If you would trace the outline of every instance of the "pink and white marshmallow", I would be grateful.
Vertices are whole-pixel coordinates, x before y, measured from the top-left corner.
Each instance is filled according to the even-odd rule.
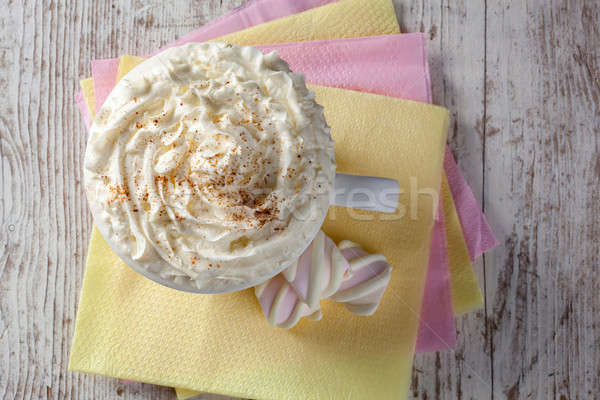
[[[320,230],[311,244],[300,257],[296,263],[286,270],[255,288],[255,294],[268,321],[271,325],[286,329],[295,326],[303,316],[311,320],[319,320],[323,317],[320,308],[320,299],[327,298],[343,303],[349,311],[359,315],[370,315],[374,313],[389,282],[391,267],[382,254],[368,254],[358,244],[348,241],[343,241],[338,246]]]

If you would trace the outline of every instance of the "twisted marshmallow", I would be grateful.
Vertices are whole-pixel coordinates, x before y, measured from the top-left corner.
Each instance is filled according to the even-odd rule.
[[[367,254],[358,244],[348,241],[341,242],[337,247],[332,240],[320,231],[311,244],[294,265],[275,277],[255,287],[255,294],[269,323],[285,329],[293,327],[303,317],[313,320],[321,320],[320,300],[325,297],[343,303],[349,311],[359,315],[370,315],[374,313],[386,288],[390,278],[391,268],[382,254]]]

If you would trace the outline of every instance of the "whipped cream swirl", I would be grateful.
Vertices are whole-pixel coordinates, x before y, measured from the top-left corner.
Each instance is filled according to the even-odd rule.
[[[198,292],[215,293],[239,290],[262,282],[283,270],[296,260],[317,233],[327,212],[335,170],[332,139],[322,111],[300,75],[292,73],[286,63],[274,53],[264,55],[254,47],[239,47],[221,43],[193,43],[169,49],[145,61],[120,80],[100,110],[92,126],[85,159],[85,181],[89,202],[96,224],[111,247],[126,262],[140,272],[164,284]]]

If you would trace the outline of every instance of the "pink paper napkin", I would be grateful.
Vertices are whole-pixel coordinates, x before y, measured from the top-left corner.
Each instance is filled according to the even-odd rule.
[[[432,238],[428,271],[421,311],[416,347],[416,352],[421,353],[432,352],[454,348],[456,344],[456,337],[449,280],[448,258],[445,233],[443,208],[440,200],[438,218],[435,222]]]
[[[79,92],[75,94],[75,100],[78,106],[80,113],[82,116],[87,129],[91,126],[91,118],[86,105],[85,101],[81,92]]]
[[[308,82],[317,84],[371,92],[425,102],[430,100],[430,88],[424,37],[420,34],[406,34],[336,40],[305,42],[257,46],[265,52],[276,50],[290,65],[291,69],[304,72]],[[434,227],[432,252],[429,267],[421,317],[421,328],[417,345],[417,351],[433,351],[446,349],[455,344],[455,332],[451,300],[446,243],[443,221],[438,221]],[[92,69],[95,83],[103,93],[109,93],[114,85],[115,79],[109,71],[115,69],[94,65]],[[96,100],[97,108],[101,108],[102,102]],[[327,60],[326,64],[318,60]]]
[[[444,161],[444,167],[450,188],[455,204],[461,225],[466,241],[470,256],[472,261],[499,244],[490,227],[484,215],[481,211],[474,196],[469,186],[463,177],[457,164],[449,148],[447,146]]]
[[[291,69],[305,75],[307,82],[314,84],[368,92],[423,102],[430,102],[430,83],[423,34],[401,34],[343,39],[277,44],[269,44],[256,46],[264,52],[276,51],[289,64]]]

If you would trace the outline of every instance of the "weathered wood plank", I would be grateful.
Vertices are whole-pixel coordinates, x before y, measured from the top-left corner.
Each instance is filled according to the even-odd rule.
[[[600,356],[598,314],[600,307],[598,270],[600,249],[598,242],[600,161],[599,135],[600,125],[599,21],[600,4],[596,1],[531,1],[521,2],[488,2],[487,25],[487,119],[485,127],[485,208],[506,247],[487,258],[487,272],[489,315],[492,328],[494,387],[509,398],[595,398],[600,390]]]

